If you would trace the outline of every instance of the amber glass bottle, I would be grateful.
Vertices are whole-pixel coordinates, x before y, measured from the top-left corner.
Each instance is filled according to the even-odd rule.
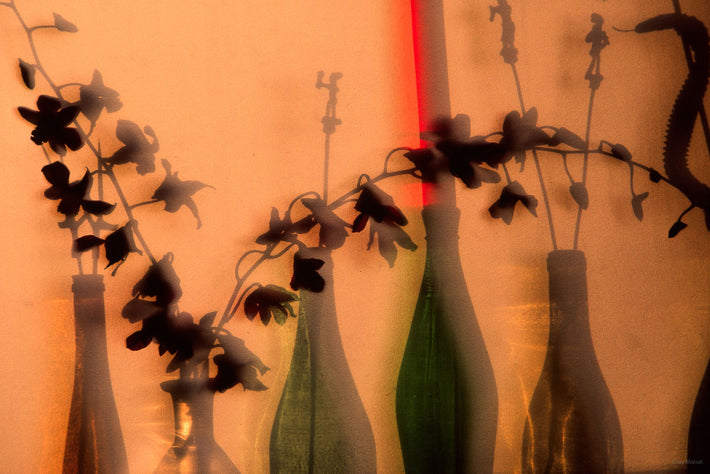
[[[594,351],[589,322],[585,256],[583,252],[575,250],[555,250],[548,255],[550,322],[548,346],[542,372],[530,403],[523,439],[523,472],[528,473],[623,473],[623,446],[620,424],[612,397],[604,379]]]
[[[107,351],[103,275],[73,275],[73,281],[76,351],[73,394],[64,455],[63,473],[128,473],[126,453],[111,383]]]

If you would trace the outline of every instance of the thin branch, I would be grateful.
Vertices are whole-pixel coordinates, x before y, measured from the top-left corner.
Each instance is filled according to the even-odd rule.
[[[32,29],[28,27],[21,15],[14,2],[8,5],[12,8],[17,18],[25,32],[33,55],[36,68],[44,78],[57,97],[64,100],[61,88],[56,85],[43,66],[35,45],[32,34]],[[138,222],[134,217],[120,185],[112,170],[106,169],[105,174],[109,177],[116,192],[120,200],[129,221],[135,221],[133,232],[152,264],[157,263],[138,228]],[[100,152],[91,140],[76,118],[73,123],[84,142],[98,160],[102,159]]]
[[[585,142],[588,149],[589,147],[593,106],[596,89],[591,87],[591,90],[588,107],[586,128],[585,133]],[[578,207],[576,219],[574,236],[573,247],[576,251],[578,247],[578,243],[581,226],[581,222],[583,210],[581,206],[578,203]],[[587,172],[588,168],[589,154],[586,150],[584,154],[583,167],[582,183],[586,185]]]
[[[547,218],[549,227],[553,250],[557,250],[557,244],[556,237],[550,204],[537,153],[536,149],[532,149],[532,154],[543,199],[548,219]],[[522,113],[525,114],[526,110],[522,92],[521,84],[515,63],[511,63],[511,67],[513,74],[519,101]]]

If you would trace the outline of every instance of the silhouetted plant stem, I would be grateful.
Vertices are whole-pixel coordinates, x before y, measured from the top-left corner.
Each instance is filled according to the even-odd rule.
[[[511,63],[511,67],[517,92],[519,103],[521,107],[522,113],[525,113],[526,109],[525,107],[524,100],[522,92],[521,84],[515,63]]]
[[[550,204],[544,180],[536,149],[531,150],[531,151],[538,178],[539,183],[546,211],[550,234],[553,250],[557,250],[557,244],[556,237]],[[515,63],[511,63],[511,68],[516,86],[517,91],[522,114],[526,114],[526,110],[522,91],[521,82],[518,75]]]
[[[262,264],[267,261],[279,258],[294,247],[305,248],[304,244],[297,240],[275,253],[277,245],[269,245],[265,250],[251,250],[244,253],[237,262],[235,270],[236,284],[217,326],[220,330],[232,318],[238,309],[242,300],[252,285],[244,289],[244,285],[253,272]],[[352,197],[362,191],[366,185],[376,183],[396,176],[411,175],[418,177],[415,172],[416,168],[386,172],[387,162],[394,153],[400,151],[412,151],[407,147],[400,147],[390,151],[385,161],[384,171],[373,179],[366,175],[361,176],[356,187],[345,193],[327,205],[327,208],[334,210],[347,203],[352,201]],[[310,191],[301,194],[292,200],[287,208],[286,215],[290,215],[294,205],[304,198],[311,196],[321,200],[320,195],[314,191]],[[260,255],[242,275],[240,268],[246,259],[253,255]],[[363,176],[368,178],[362,183]]]
[[[586,186],[586,182],[589,157],[589,148],[594,99],[596,90],[595,88],[591,88],[587,116],[585,135],[584,139],[588,149],[584,151],[582,178],[582,184]],[[581,225],[581,221],[583,209],[578,203],[578,207],[574,234],[573,249],[577,250],[579,236]]]
[[[297,244],[293,243],[276,253],[272,253],[276,246],[270,246],[265,250],[252,250],[244,253],[237,262],[235,270],[235,275],[237,282],[218,324],[217,328],[221,329],[234,315],[242,299],[252,284],[242,292],[242,287],[252,273],[263,263],[268,260],[276,259],[283,255],[289,250]],[[260,254],[260,256],[249,268],[242,276],[240,273],[239,268],[246,258],[255,254]],[[238,302],[235,304],[235,299]]]
[[[129,221],[134,222],[133,231],[136,238],[152,264],[157,262],[149,248],[138,227],[138,221],[134,218],[131,206],[129,205],[124,193],[112,169],[104,167],[102,163],[102,157],[99,149],[94,144],[79,122],[75,119],[73,123],[84,142],[94,155],[98,161],[99,179],[99,192],[101,197],[103,194],[103,185],[101,176],[105,173],[109,178],[120,201]],[[34,27],[28,27],[16,6],[14,0],[10,2],[2,4],[10,7],[14,12],[18,20],[25,32],[35,63],[37,69],[58,98],[64,100],[61,88],[72,84],[66,84],[60,87],[56,85],[43,66],[36,48],[32,35],[34,31],[40,28],[57,28],[53,25],[45,25]],[[42,147],[49,162],[52,163],[44,147]],[[98,260],[98,255],[94,254],[93,260]],[[72,235],[72,239],[76,239],[79,235]],[[97,262],[94,262],[94,268],[97,269]],[[82,263],[78,257],[80,268]]]
[[[325,134],[324,151],[324,168],[323,191],[323,201],[327,203],[328,201],[328,179],[329,171],[330,149],[330,134]]]

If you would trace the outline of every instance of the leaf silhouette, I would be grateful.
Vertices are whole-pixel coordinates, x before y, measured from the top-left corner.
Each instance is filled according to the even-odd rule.
[[[628,149],[624,145],[617,143],[611,147],[611,155],[616,158],[622,161],[628,162],[632,160],[632,156]]]
[[[214,311],[204,315],[200,320],[199,322],[199,326],[205,328],[210,328],[212,325],[216,316],[218,312]]]
[[[56,13],[53,14],[54,18],[55,24],[54,26],[60,31],[72,33],[78,32],[78,28],[72,23],[67,20],[60,15]]]
[[[30,89],[34,89],[35,83],[36,67],[31,64],[26,62],[19,57],[19,62],[21,73],[22,80],[26,87]]]
[[[95,200],[84,200],[81,202],[81,206],[84,210],[86,212],[93,215],[106,215],[112,212],[115,208],[117,204],[111,204],[103,201]]]
[[[588,190],[584,184],[580,182],[575,182],[570,186],[569,190],[573,198],[580,208],[586,210],[589,204]]]
[[[90,235],[83,236],[76,239],[73,247],[76,252],[83,252],[101,245],[104,243],[104,239],[98,237],[90,234]]]
[[[133,333],[126,338],[126,346],[129,350],[133,351],[137,351],[142,349],[148,346],[152,341],[152,336],[143,330],[140,330]]]
[[[662,175],[656,170],[650,167],[649,172],[649,178],[653,183],[657,183],[661,181],[662,179]]]
[[[112,232],[106,237],[104,246],[106,258],[108,262],[106,268],[116,263],[124,261],[131,252],[141,253],[137,249],[133,240],[133,234],[131,225],[130,223]]]
[[[197,181],[183,181],[177,176],[178,172],[172,173],[170,163],[164,159],[161,162],[166,172],[166,176],[164,180],[154,193],[151,199],[165,202],[164,209],[168,212],[175,213],[184,205],[190,210],[197,221],[197,228],[201,228],[201,221],[197,207],[191,196],[198,191],[206,187],[213,187]]]
[[[573,148],[581,150],[586,150],[587,146],[586,142],[578,135],[563,127],[561,127],[551,136],[552,145],[556,145],[560,143],[563,143]]]
[[[678,221],[673,224],[668,233],[668,237],[671,238],[675,237],[677,234],[687,227],[687,224],[681,221]]]
[[[643,221],[643,211],[642,202],[648,197],[649,193],[646,192],[641,194],[635,195],[633,196],[631,201],[634,214],[639,221]]]

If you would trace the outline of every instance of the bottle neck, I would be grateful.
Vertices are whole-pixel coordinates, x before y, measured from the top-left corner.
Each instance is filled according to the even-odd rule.
[[[587,340],[591,341],[591,335],[589,322],[588,298],[586,272],[586,260],[583,252],[575,250],[557,250],[548,254],[547,264],[549,277],[550,325],[550,345],[573,346]]]
[[[171,395],[173,404],[176,441],[184,441],[192,437],[194,441],[208,441],[214,439],[213,428],[213,405],[214,393],[206,387],[204,381],[200,380],[193,381],[179,380],[172,380],[161,384],[162,388]]]

